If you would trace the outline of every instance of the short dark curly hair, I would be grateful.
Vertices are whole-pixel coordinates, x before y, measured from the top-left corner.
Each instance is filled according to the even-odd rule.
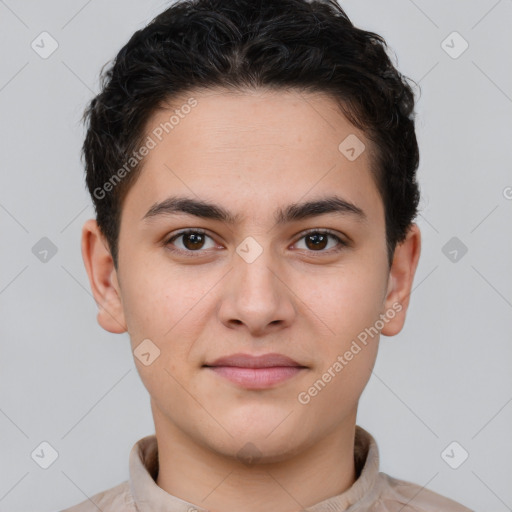
[[[414,125],[414,94],[406,78],[396,70],[387,54],[387,44],[381,36],[355,27],[343,10],[334,0],[182,0],[173,4],[142,29],[135,32],[128,42],[101,73],[101,91],[87,106],[83,118],[87,128],[82,154],[85,161],[86,183],[94,203],[98,225],[108,243],[116,269],[118,260],[118,240],[123,199],[142,168],[143,158],[127,171],[126,162],[142,143],[148,121],[160,107],[192,91],[219,87],[234,90],[265,88],[329,94],[333,98],[349,121],[363,132],[373,147],[372,173],[384,204],[388,261],[390,266],[396,245],[404,240],[417,212],[420,194],[416,178],[419,154]]]

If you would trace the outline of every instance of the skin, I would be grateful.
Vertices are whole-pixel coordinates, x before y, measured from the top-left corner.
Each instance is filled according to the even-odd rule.
[[[291,91],[248,91],[234,93],[219,89],[194,93],[198,105],[147,155],[142,172],[123,202],[119,242],[119,266],[115,269],[107,245],[93,219],[86,221],[82,234],[82,251],[93,294],[99,306],[98,323],[113,334],[128,331],[133,351],[144,339],[151,339],[161,353],[148,367],[134,359],[142,381],[150,395],[160,460],[157,484],[164,490],[194,504],[215,511],[241,510],[252,512],[267,510],[298,511],[347,490],[355,480],[353,453],[358,400],[369,379],[377,355],[379,336],[374,336],[308,404],[299,403],[297,396],[311,387],[350,347],[353,340],[398,303],[401,308],[380,332],[391,337],[402,330],[420,252],[420,230],[413,223],[405,241],[396,248],[391,270],[387,261],[383,204],[370,171],[371,142],[348,122],[329,96]],[[290,379],[263,390],[245,389],[203,367],[204,363],[237,352],[257,355],[275,351],[308,367]],[[172,194],[210,201],[239,216],[235,225],[185,214],[163,215],[142,220],[147,210]],[[276,226],[275,209],[336,194],[365,211],[366,221],[349,214],[329,213]],[[349,161],[337,148],[350,133],[365,143],[366,149],[355,161]],[[342,246],[333,238],[319,247],[309,243],[304,230],[330,230],[350,245]],[[246,237],[254,237],[263,252],[250,264],[235,251]],[[207,235],[202,246],[182,236],[165,245],[171,236],[186,228],[203,228]],[[172,110],[161,110],[149,122],[148,131],[169,119]],[[239,451],[245,447],[257,455],[253,463],[243,460]]]

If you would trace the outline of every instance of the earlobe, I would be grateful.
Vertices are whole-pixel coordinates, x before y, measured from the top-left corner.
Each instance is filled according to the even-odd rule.
[[[383,314],[389,319],[380,333],[387,336],[393,336],[399,333],[402,329],[405,322],[406,312],[409,305],[411,291],[414,278],[418,263],[421,250],[421,233],[417,225],[413,223],[408,231],[406,239],[396,247],[388,281],[388,289],[385,301]]]
[[[117,275],[109,249],[105,239],[99,228],[95,219],[88,219],[82,229],[82,256],[89,279],[92,293],[99,309],[97,316],[98,323],[106,330],[113,333],[122,333],[127,331],[121,299]]]

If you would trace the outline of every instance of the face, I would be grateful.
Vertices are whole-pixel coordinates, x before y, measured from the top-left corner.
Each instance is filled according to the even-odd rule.
[[[197,104],[159,139],[154,135],[179,106],[157,112],[149,122],[147,134],[157,143],[147,154],[142,172],[124,199],[119,240],[119,266],[114,270],[103,245],[84,241],[84,256],[92,283],[95,271],[103,285],[92,289],[103,307],[97,318],[111,332],[129,331],[133,351],[147,354],[134,359],[141,378],[150,395],[157,428],[178,429],[196,444],[231,457],[250,441],[256,446],[261,457],[274,462],[302,450],[354,422],[358,400],[370,376],[376,357],[380,332],[391,335],[401,330],[419,249],[417,231],[414,244],[407,242],[388,273],[383,204],[370,171],[370,142],[345,119],[329,96],[267,91],[236,93],[219,90],[193,94]],[[292,359],[298,367],[244,370],[205,367],[217,359],[239,353],[251,355],[280,354]],[[89,235],[96,229],[90,220]]]

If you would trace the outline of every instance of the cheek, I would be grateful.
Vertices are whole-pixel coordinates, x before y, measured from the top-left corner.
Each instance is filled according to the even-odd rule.
[[[376,359],[379,336],[371,328],[377,322],[381,310],[386,274],[378,271],[375,264],[373,266],[361,263],[360,267],[338,272],[329,279],[329,286],[324,288],[323,293],[316,292],[313,296],[314,302],[309,304],[311,308],[328,328],[325,336],[316,337],[316,346],[318,350],[317,368],[311,382],[310,393],[305,390],[319,408],[319,413],[330,403],[340,404],[339,414],[343,415],[349,409],[356,406],[358,399],[370,377]]]
[[[179,383],[188,380],[189,363],[189,353],[197,336],[197,331],[201,328],[197,318],[201,313],[201,307],[198,303],[202,289],[194,293],[190,291],[190,281],[186,282],[176,276],[160,272],[158,268],[154,267],[144,273],[134,274],[130,286],[126,287],[123,301],[129,334],[135,362],[141,380],[148,392],[158,404],[166,404],[170,407],[177,407],[187,398]],[[147,339],[151,340],[149,351],[158,354],[148,366],[137,355],[137,348],[142,341]],[[193,384],[187,384],[187,391],[194,392]]]
[[[123,299],[123,306],[129,332],[132,337],[136,338],[141,336],[151,338],[153,337],[161,343],[169,335],[169,331],[192,306],[195,298],[178,274],[170,272],[168,268],[163,268],[153,261],[152,265],[148,265],[148,258],[138,258],[134,255],[124,269],[124,275],[128,276],[122,289]]]
[[[300,403],[314,410],[313,416],[321,419],[322,423],[334,425],[343,420],[347,415],[352,413],[357,409],[357,405],[363,391],[371,375],[376,356],[376,344],[360,347],[360,351],[352,356],[349,362],[345,357],[345,352],[339,354],[342,358],[329,360],[322,370],[311,381],[298,397]]]
[[[333,424],[340,420],[356,408],[359,399],[371,375],[377,355],[379,335],[373,331],[370,336],[367,330],[378,320],[380,312],[383,282],[375,276],[354,273],[350,276],[345,276],[335,281],[323,295],[319,295],[316,303],[311,307],[329,328],[324,336],[315,336],[317,357],[315,370],[302,392],[301,398],[297,397],[302,405],[307,401],[315,412],[315,416],[322,417],[325,424]]]
[[[147,338],[153,341],[161,352],[157,362],[174,374],[181,375],[187,371],[191,352],[195,346],[195,341],[199,339],[211,314],[211,291],[218,279],[217,275],[196,276],[178,269],[170,269],[168,265],[161,268],[155,264],[141,272],[135,272],[136,266],[134,261],[132,278],[125,288],[123,294],[123,305],[128,329],[133,349],[143,340]]]
[[[373,272],[370,268],[363,268],[359,269],[354,269],[346,273],[340,273],[339,277],[330,279],[328,287],[324,287],[323,293],[315,294],[315,302],[311,307],[324,321],[326,325],[330,327],[331,335],[345,343],[375,323],[378,318],[382,307],[386,282],[385,275]]]

